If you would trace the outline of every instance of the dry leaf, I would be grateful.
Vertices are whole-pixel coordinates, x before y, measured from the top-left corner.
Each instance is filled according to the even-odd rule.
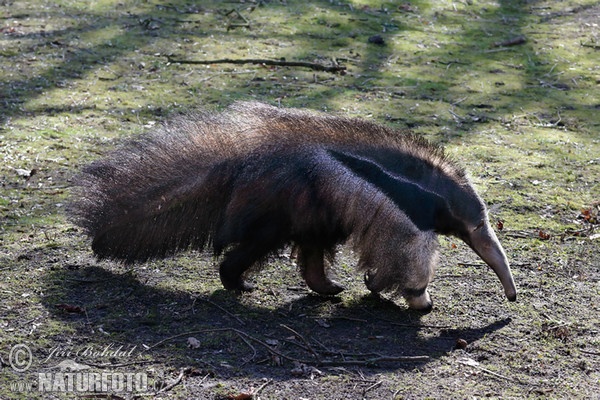
[[[550,234],[547,233],[542,230],[539,230],[538,235],[541,240],[549,240],[550,238]]]
[[[228,399],[233,400],[249,400],[253,398],[253,394],[241,393],[240,394],[234,395],[230,395],[229,394]]]

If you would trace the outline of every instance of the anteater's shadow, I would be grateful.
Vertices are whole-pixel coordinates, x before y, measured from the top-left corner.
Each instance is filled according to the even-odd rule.
[[[114,273],[95,266],[83,266],[69,270],[49,271],[46,281],[48,285],[43,303],[54,316],[69,324],[77,333],[70,338],[70,346],[105,348],[116,343],[135,350],[130,357],[150,358],[178,366],[208,366],[218,372],[222,365],[243,367],[246,374],[270,375],[274,378],[287,379],[289,369],[276,368],[299,361],[321,366],[357,366],[375,371],[413,368],[454,351],[458,338],[470,343],[507,325],[510,320],[500,320],[482,327],[455,329],[450,325],[433,326],[422,323],[423,314],[371,295],[364,295],[347,304],[337,297],[325,298],[313,294],[302,288],[281,288],[269,294],[281,297],[276,308],[254,303],[248,296],[239,296],[224,290],[198,294],[164,288],[155,283],[151,285],[141,282],[135,272]],[[77,360],[101,364],[109,360]],[[190,343],[190,336],[196,340]]]

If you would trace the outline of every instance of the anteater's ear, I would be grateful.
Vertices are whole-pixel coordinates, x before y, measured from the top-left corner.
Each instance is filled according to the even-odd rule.
[[[436,217],[439,210],[448,208],[445,200],[439,195],[424,188],[417,182],[413,182],[407,177],[396,174],[375,161],[365,156],[333,150],[329,150],[330,155],[357,176],[373,185],[395,203],[398,208],[404,212],[419,229],[424,231],[436,229]]]

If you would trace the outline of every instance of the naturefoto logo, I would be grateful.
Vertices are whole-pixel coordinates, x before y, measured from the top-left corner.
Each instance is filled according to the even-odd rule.
[[[50,350],[49,354],[42,363],[42,371],[31,371],[34,358],[31,350],[26,344],[18,344],[11,347],[8,359],[11,367],[16,373],[28,373],[23,378],[15,382],[11,382],[11,390],[17,392],[68,392],[80,394],[90,392],[97,393],[132,393],[139,394],[148,392],[148,378],[146,372],[92,372],[90,365],[76,361],[72,358],[99,358],[108,357],[112,360],[116,358],[130,358],[137,347],[127,348],[120,346],[108,345],[103,348],[96,348],[92,346],[86,346],[78,349],[70,347],[56,347]]]

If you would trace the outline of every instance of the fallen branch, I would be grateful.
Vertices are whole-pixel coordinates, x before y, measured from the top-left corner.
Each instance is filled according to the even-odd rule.
[[[263,59],[227,59],[205,60],[196,60],[180,59],[176,58],[172,55],[164,55],[170,63],[206,65],[215,64],[250,64],[276,66],[299,67],[305,67],[313,70],[334,73],[343,73],[347,70],[345,66],[339,65],[326,66],[321,64],[308,62],[294,61],[287,61],[283,58],[279,60]]]

